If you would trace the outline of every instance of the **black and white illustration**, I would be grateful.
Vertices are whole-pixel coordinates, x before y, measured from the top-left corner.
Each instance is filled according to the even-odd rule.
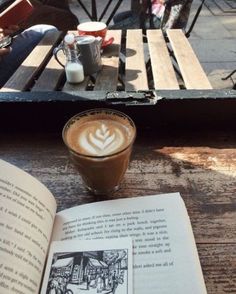
[[[116,294],[128,294],[128,270],[129,272],[128,260],[129,256],[127,247],[123,249],[119,249],[87,251],[61,252],[54,252],[53,256],[46,289],[46,294],[76,294],[85,293],[90,294],[94,293],[109,294],[107,293]]]

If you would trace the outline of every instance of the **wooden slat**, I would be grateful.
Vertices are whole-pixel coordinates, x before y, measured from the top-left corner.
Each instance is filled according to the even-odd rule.
[[[148,89],[148,85],[146,69],[145,64],[143,44],[142,35],[142,30],[128,30],[127,32],[126,49],[126,57],[125,76],[126,74],[125,89],[128,90],[146,90]]]
[[[232,244],[222,243],[224,244],[197,244],[198,251],[203,272],[208,294],[213,294],[236,293],[236,254],[235,256],[236,248],[236,243]]]
[[[31,91],[51,91],[56,90],[64,74],[64,68],[55,60],[54,56],[53,56],[45,68],[40,76],[36,82],[35,80],[35,84]]]
[[[184,34],[182,30],[167,30],[167,34],[174,52],[176,58],[187,89],[212,89],[212,87],[195,54],[190,44]]]
[[[121,41],[121,31],[119,30],[111,30],[113,31],[108,31],[107,36],[107,38],[114,37],[114,40],[113,44],[104,49],[104,51],[102,57],[102,62],[103,66],[101,72],[98,73],[95,85],[94,90],[108,90],[113,91],[117,89],[118,75],[119,61],[119,57]]]
[[[37,46],[33,50],[29,55],[23,62],[20,67],[16,70],[12,77],[11,77],[0,91],[4,92],[6,91],[10,92],[11,91],[17,91],[15,92],[22,91],[26,90],[31,84],[33,82],[34,78],[45,64],[46,61],[51,53],[53,46],[57,41],[60,37],[62,33],[60,32],[48,32]]]
[[[36,81],[34,86],[31,91],[50,91],[57,90],[59,84],[60,84],[63,77],[65,75],[64,68],[60,65],[59,64],[54,57],[53,55],[52,57],[40,76],[37,81]],[[58,57],[60,61],[64,64],[65,64],[66,60],[63,52],[59,51],[58,53]],[[79,34],[75,30],[71,30],[66,33],[72,33],[75,35]],[[67,88],[67,89],[70,93],[70,90],[73,91],[70,87],[70,84]]]
[[[179,89],[179,85],[174,70],[169,54],[167,46],[161,30],[147,30],[148,43],[149,49],[151,62],[154,85],[155,89]]]
[[[88,83],[90,80],[89,76],[85,77],[84,81],[80,83],[76,84],[73,84],[66,82],[62,90],[62,91],[67,93],[74,94],[79,91],[85,91],[88,85]]]

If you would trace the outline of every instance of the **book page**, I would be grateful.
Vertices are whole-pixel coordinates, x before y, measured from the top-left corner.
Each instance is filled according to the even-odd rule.
[[[54,198],[44,185],[25,172],[12,165],[0,160],[0,293],[8,294],[27,294],[38,293],[40,285],[42,273],[52,230],[56,209],[56,203]]]
[[[52,242],[49,253],[41,294],[50,293],[101,293],[132,294],[132,282],[133,278],[132,263],[132,238],[121,238],[118,243],[116,240],[89,240],[85,241],[81,240],[68,241]]]
[[[147,293],[151,294],[162,293],[179,294],[188,293],[205,294],[206,290],[194,239],[190,222],[183,200],[178,193],[168,194],[122,199],[93,203],[79,206],[59,212],[56,216],[53,236],[53,240],[95,239],[112,239],[120,241],[116,238],[131,237],[133,242],[134,294],[140,294]]]

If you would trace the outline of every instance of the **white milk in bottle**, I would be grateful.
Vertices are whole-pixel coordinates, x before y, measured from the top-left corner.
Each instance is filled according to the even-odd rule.
[[[66,78],[69,83],[79,83],[83,81],[84,79],[84,73],[83,66],[79,59],[78,60],[75,38],[73,34],[67,34],[64,39],[66,47],[66,56],[67,60],[65,66]]]

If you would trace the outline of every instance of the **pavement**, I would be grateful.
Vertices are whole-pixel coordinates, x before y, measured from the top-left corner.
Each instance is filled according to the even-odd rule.
[[[236,0],[206,0],[206,1],[189,38],[189,40],[198,58],[210,81],[214,89],[232,89],[232,88],[236,82],[236,73],[229,79],[223,82],[222,78],[228,75],[232,71],[236,69]],[[87,16],[82,11],[77,1],[78,0],[70,0],[70,7],[72,11],[78,18],[80,22],[88,20]],[[189,20],[189,24],[191,24],[192,19],[196,12],[196,11],[200,4],[200,0],[194,0],[191,8],[191,12]],[[130,0],[123,0],[118,12],[130,10]],[[104,5],[104,0],[98,0],[98,11],[100,11]],[[84,0],[86,7],[90,10],[90,0]]]

